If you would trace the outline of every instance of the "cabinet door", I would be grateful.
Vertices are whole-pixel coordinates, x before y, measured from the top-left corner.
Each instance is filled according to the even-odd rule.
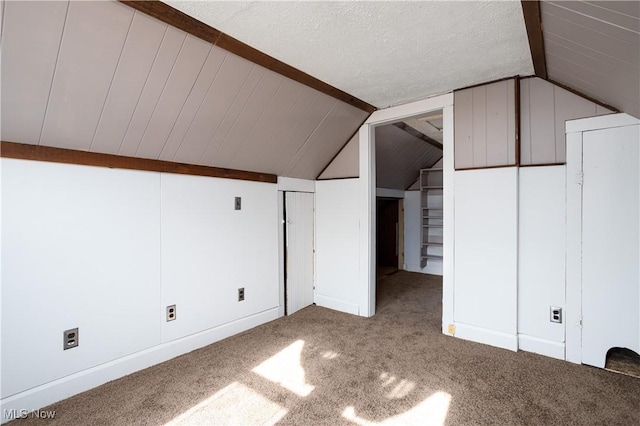
[[[625,347],[640,353],[640,296],[639,292],[640,274],[639,266],[640,252],[639,244],[640,202],[639,150],[640,138],[638,125],[583,133],[583,167],[584,181],[583,185],[582,268],[582,312],[583,318],[582,341],[582,363],[604,368],[608,349],[614,347]]]

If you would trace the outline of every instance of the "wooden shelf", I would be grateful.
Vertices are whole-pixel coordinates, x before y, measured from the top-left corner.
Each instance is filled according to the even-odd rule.
[[[435,260],[443,260],[443,256],[437,255],[433,255],[429,254],[427,255],[423,255],[421,256],[421,260],[426,260],[430,259]]]
[[[421,245],[421,268],[426,267],[429,260],[443,260],[443,255],[425,253],[429,247],[443,248],[443,242],[428,241],[431,238],[438,239],[442,239],[442,231],[433,231],[435,235],[431,235],[430,229],[437,230],[443,229],[444,214],[443,205],[443,168],[433,168],[420,170],[420,182],[422,218],[420,243]],[[430,204],[439,206],[431,208]]]

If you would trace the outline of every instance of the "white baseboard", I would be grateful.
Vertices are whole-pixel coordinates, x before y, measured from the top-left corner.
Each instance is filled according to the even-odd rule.
[[[477,342],[514,351],[518,351],[518,340],[515,334],[510,334],[482,328],[462,323],[456,322],[455,325],[455,332],[454,336],[466,340]]]
[[[520,350],[539,354],[558,359],[563,360],[565,359],[565,345],[564,343],[552,341],[518,333],[518,346]]]
[[[184,354],[278,318],[278,309],[277,307],[229,323],[147,349],[106,363],[59,379],[0,400],[0,408],[2,412],[2,424],[12,419],[6,418],[5,414],[22,410],[33,411],[106,383]]]
[[[416,264],[410,263],[404,264],[404,268],[406,271],[427,274],[443,276],[443,265],[441,261],[437,261],[436,260],[437,264],[431,264],[427,265],[424,269],[420,267],[420,264]]]
[[[325,307],[331,309],[355,315],[359,315],[359,305],[349,302],[318,294],[315,294],[314,300],[317,306]]]
[[[407,271],[412,272],[422,273],[422,271],[419,264],[409,263],[405,263],[404,265],[404,269]]]

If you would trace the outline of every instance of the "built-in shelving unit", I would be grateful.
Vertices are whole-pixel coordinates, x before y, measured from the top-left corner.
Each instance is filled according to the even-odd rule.
[[[421,208],[421,218],[422,222],[421,231],[421,267],[424,268],[430,262],[441,262],[443,259],[443,177],[442,168],[434,168],[430,169],[421,169],[420,174]]]

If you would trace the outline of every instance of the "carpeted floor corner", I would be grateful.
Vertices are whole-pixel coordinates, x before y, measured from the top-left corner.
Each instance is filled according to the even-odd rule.
[[[314,306],[225,340],[96,388],[46,408],[57,412],[54,420],[20,419],[11,424],[136,425],[190,424],[251,425],[273,424],[294,425],[407,425],[448,424],[452,425],[587,424],[627,425],[640,424],[640,379],[523,352],[516,353],[441,335],[441,277],[399,272],[379,279],[377,314],[371,318],[362,318]]]

